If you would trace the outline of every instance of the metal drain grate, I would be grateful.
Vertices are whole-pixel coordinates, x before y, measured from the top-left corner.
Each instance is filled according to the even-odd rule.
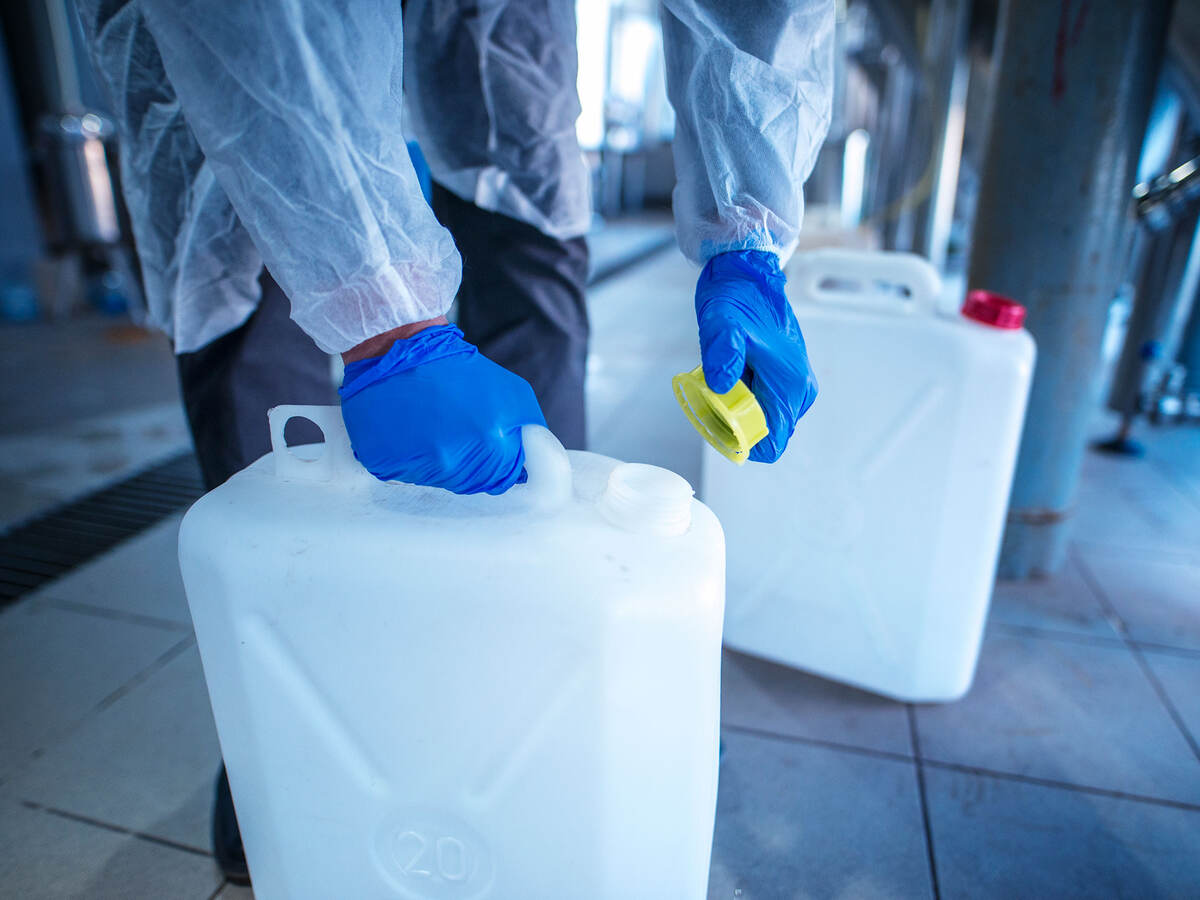
[[[195,501],[204,493],[199,466],[190,450],[114,485],[99,490],[19,526],[0,536],[0,606],[6,605],[108,550]]]

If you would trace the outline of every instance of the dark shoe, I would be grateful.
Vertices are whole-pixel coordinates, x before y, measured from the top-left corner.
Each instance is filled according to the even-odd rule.
[[[249,886],[251,882],[226,770],[223,764],[217,779],[212,821],[212,836],[214,857],[227,880],[235,885]]]

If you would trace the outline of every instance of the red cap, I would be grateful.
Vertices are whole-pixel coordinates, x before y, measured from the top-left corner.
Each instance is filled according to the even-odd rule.
[[[1026,313],[1025,307],[1013,300],[998,294],[983,290],[973,290],[968,293],[962,309],[962,314],[975,321],[997,328],[1014,330],[1022,328]]]

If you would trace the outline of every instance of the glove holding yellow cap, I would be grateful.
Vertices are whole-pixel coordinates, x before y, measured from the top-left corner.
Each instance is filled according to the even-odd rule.
[[[708,391],[696,384],[696,372],[675,377],[676,395],[695,426],[717,449],[735,461],[775,462],[784,451],[797,423],[816,399],[818,387],[798,323],[785,295],[786,279],[773,252],[744,250],[720,254],[709,260],[698,280],[695,301],[700,338],[703,376]],[[761,420],[754,415],[750,395],[760,409]]]

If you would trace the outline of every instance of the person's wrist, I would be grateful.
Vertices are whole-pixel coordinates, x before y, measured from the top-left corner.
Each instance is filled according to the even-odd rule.
[[[383,356],[397,340],[407,339],[429,327],[449,324],[446,316],[439,316],[432,319],[408,324],[377,335],[364,341],[341,354],[343,363],[347,365],[369,358]]]

